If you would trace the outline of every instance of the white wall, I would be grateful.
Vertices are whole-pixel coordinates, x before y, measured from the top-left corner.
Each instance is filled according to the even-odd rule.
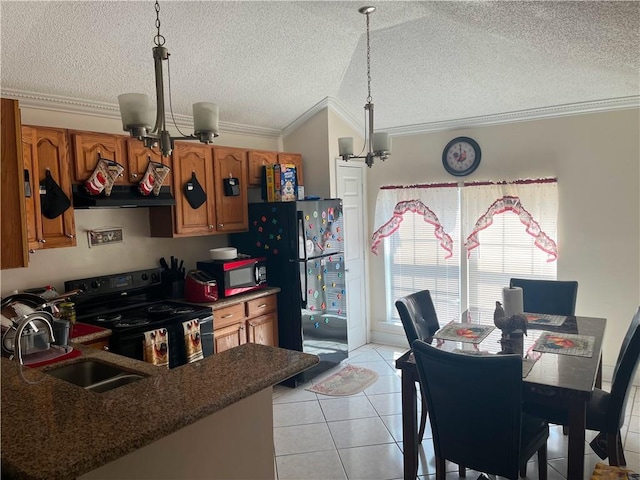
[[[640,302],[640,112],[637,108],[613,112],[596,113],[436,133],[393,137],[391,160],[378,163],[369,171],[368,184],[369,225],[374,225],[376,195],[380,186],[391,184],[407,184],[457,181],[443,170],[441,156],[444,147],[453,137],[467,135],[479,142],[482,152],[482,161],[479,168],[465,180],[512,180],[526,178],[557,177],[559,194],[558,242],[559,254],[557,269],[559,280],[577,280],[579,284],[576,311],[578,315],[608,318],[604,349],[604,365],[610,367],[614,365],[622,339]],[[382,257],[370,254],[370,292],[373,333],[374,340],[385,334],[384,275]]]
[[[75,210],[77,247],[40,250],[29,255],[29,266],[25,268],[2,270],[0,274],[0,295],[4,297],[15,289],[52,285],[62,293],[65,280],[158,267],[160,256],[168,258],[172,255],[185,260],[186,269],[195,268],[196,261],[208,258],[208,249],[227,245],[227,235],[221,235],[174,239],[150,238],[149,233],[148,208],[130,209],[105,209]],[[22,121],[24,125],[48,126],[118,134],[124,134],[120,120],[116,118],[55,112],[33,108],[21,108]],[[244,135],[222,131],[215,144],[220,145],[270,150],[280,150],[281,138]],[[124,243],[89,248],[86,231],[103,227],[123,227]]]
[[[303,156],[305,195],[315,195],[325,198],[336,197],[336,186],[335,163],[339,153],[338,144],[338,137],[354,137],[355,148],[363,142],[360,132],[354,130],[343,118],[330,108],[324,108],[318,112],[295,129],[283,139],[284,151],[300,152]]]

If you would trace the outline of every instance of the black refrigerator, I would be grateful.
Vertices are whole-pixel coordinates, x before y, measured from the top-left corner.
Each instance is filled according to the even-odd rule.
[[[249,229],[247,233],[229,235],[231,243],[242,254],[267,257],[267,284],[282,289],[278,294],[278,331],[280,347],[315,354],[320,357],[320,364],[283,383],[293,387],[338,364],[348,356],[344,252],[344,232],[342,203],[341,199],[327,199],[285,202],[249,203]]]

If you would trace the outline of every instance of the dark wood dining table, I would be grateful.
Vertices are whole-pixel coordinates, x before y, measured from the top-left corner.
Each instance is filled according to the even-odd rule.
[[[567,408],[569,412],[568,439],[568,460],[567,479],[584,479],[586,406],[595,388],[601,382],[601,365],[602,343],[606,325],[606,318],[579,317],[568,317],[561,327],[546,327],[539,324],[534,330],[530,327],[524,342],[524,356],[535,359],[533,366],[523,379],[523,398],[526,402],[548,404]],[[396,360],[396,368],[401,369],[403,448],[404,474],[405,480],[416,479],[418,468],[417,395],[416,384],[419,380],[416,366],[412,352],[408,351]],[[577,356],[531,351],[536,339],[545,331],[572,333],[596,337],[592,357]],[[479,350],[491,353],[501,352],[500,330],[496,329],[477,346]],[[475,350],[475,345],[447,340],[437,342],[437,346],[448,350],[459,349]]]

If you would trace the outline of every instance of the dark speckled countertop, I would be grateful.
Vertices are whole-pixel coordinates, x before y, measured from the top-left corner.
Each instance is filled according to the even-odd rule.
[[[132,371],[148,374],[148,378],[102,393],[95,393],[42,373],[64,362],[36,369],[24,369],[25,378],[39,383],[30,384],[21,379],[18,363],[0,358],[1,376],[1,453],[3,478],[40,479],[69,479],[90,471],[155,441],[247,397],[284,380],[316,364],[318,356],[284,349],[248,343],[197,362],[169,370],[107,352],[78,345],[83,356],[63,363],[71,363],[91,358],[113,363]],[[153,416],[154,422],[146,421]]]

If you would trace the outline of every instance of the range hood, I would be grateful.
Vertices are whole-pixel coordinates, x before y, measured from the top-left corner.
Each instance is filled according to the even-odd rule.
[[[119,208],[169,206],[175,205],[175,200],[171,193],[169,186],[162,186],[158,196],[150,195],[145,197],[139,193],[137,185],[126,186],[120,185],[113,186],[111,193],[108,197],[103,194],[97,195],[92,195],[88,194],[82,185],[73,184],[72,188],[73,196],[73,209],[101,208]]]

